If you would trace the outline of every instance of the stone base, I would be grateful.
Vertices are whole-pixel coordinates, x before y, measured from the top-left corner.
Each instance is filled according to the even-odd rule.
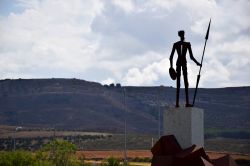
[[[181,107],[179,108],[170,108],[166,111],[164,112],[163,123],[163,134],[166,135],[174,135],[182,148],[187,148],[194,144],[199,146],[204,147],[204,114],[203,109],[201,109],[193,107]]]

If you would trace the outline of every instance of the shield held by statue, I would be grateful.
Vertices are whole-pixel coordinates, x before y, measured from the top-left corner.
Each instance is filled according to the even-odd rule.
[[[169,69],[169,73],[172,80],[176,80],[177,75],[175,69],[171,67]]]

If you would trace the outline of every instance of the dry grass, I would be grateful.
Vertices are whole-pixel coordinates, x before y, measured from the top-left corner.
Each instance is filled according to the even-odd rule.
[[[124,157],[124,151],[122,150],[118,151],[118,150],[113,151],[111,150],[107,151],[79,151],[78,150],[77,155],[84,155],[86,159],[104,159],[109,157],[112,156],[116,158],[120,158],[120,159]],[[143,158],[149,157],[150,159],[152,156],[151,152],[148,150],[128,150],[127,153],[127,157],[130,158],[134,158],[138,157]]]
[[[124,151],[122,150],[118,151],[114,151],[108,150],[110,151],[79,151],[78,150],[77,155],[83,155],[87,158],[85,159],[104,159],[109,157],[112,156],[116,158],[120,158],[120,159],[124,157]],[[236,159],[241,159],[250,160],[250,155],[248,154],[231,153],[223,152],[219,152],[207,151],[207,153],[211,159],[215,159],[223,156],[227,154],[229,154],[231,155],[233,159],[238,160]],[[127,153],[127,157],[130,158],[134,158],[138,157],[139,158],[151,158],[152,156],[151,152],[148,150],[128,150]]]
[[[215,159],[223,156],[227,154],[231,154],[229,155],[235,160],[241,159],[250,160],[250,154],[246,154],[234,153],[221,152],[207,151],[207,153],[211,159]]]

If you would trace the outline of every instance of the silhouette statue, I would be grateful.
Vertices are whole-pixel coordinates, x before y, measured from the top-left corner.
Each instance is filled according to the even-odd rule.
[[[181,29],[178,33],[179,38],[180,36],[180,41],[177,42],[173,44],[172,53],[171,51],[170,60],[170,64],[171,66],[169,70],[170,74],[172,79],[175,79],[175,74],[176,76],[177,85],[176,90],[176,107],[179,107],[179,98],[180,86],[181,70],[182,68],[183,74],[185,88],[186,100],[186,107],[192,107],[193,105],[189,103],[188,86],[188,80],[187,65],[186,54],[188,50],[189,52],[190,57],[198,66],[202,66],[201,65],[193,56],[193,55],[190,42],[185,42],[185,32],[182,30]],[[176,49],[178,56],[176,64],[176,74],[174,73],[173,64],[173,59],[175,51]]]

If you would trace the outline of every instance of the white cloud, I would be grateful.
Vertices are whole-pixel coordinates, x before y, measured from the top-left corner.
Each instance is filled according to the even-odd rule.
[[[102,81],[101,80],[101,84],[106,85],[104,84],[108,85],[116,82],[115,81],[113,78],[108,78],[106,79]]]
[[[84,2],[76,0],[72,2],[67,1],[63,2],[59,1],[31,1],[20,1],[20,3],[29,7],[20,14],[15,14],[11,13],[8,17],[5,17],[0,20],[1,36],[0,42],[1,60],[3,64],[14,66],[17,70],[13,71],[13,73],[18,72],[21,76],[23,72],[37,71],[37,74],[30,74],[34,77],[46,77],[54,75],[53,70],[70,71],[75,72],[83,70],[92,65],[95,54],[95,49],[97,44],[92,37],[90,27],[92,19],[99,13],[102,8],[101,3],[97,1]],[[1,77],[13,77],[12,75],[4,70],[1,70]]]
[[[121,0],[113,0],[113,3],[119,7],[126,12],[128,12],[128,13],[134,10],[134,5],[132,0],[125,0],[127,1]]]
[[[162,59],[161,61],[157,62],[155,62],[146,66],[145,68],[141,69],[135,67],[128,70],[127,74],[126,74],[124,79],[123,82],[128,85],[135,85],[133,86],[140,85],[151,85],[161,77],[164,77],[165,79],[169,79],[168,74],[169,62],[168,64],[169,60],[167,59]]]
[[[191,42],[195,58],[200,61],[207,26],[210,16],[212,19],[211,29],[202,70],[201,87],[237,86],[250,84],[250,67],[250,51],[248,47],[250,43],[250,20],[248,12],[250,5],[249,0],[241,0],[237,1],[231,0],[193,0],[189,1],[181,0],[151,0],[147,1],[117,0],[108,1],[92,0],[57,0],[53,1],[47,0],[18,0],[16,5],[23,9],[16,12],[14,11],[0,17],[0,78],[17,78],[21,77],[28,78],[55,77],[75,77],[107,83],[116,81],[126,85],[176,85],[168,76],[169,56],[173,42],[178,40],[177,31],[183,28],[186,32],[186,39]],[[188,65],[189,80],[191,88],[195,85],[196,77],[199,67],[189,60]]]

